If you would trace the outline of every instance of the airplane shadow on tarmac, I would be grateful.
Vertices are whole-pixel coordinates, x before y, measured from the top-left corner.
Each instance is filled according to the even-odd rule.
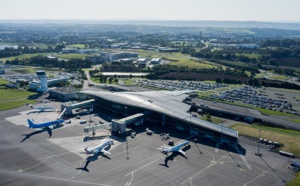
[[[92,155],[87,157],[86,160],[85,166],[83,167],[76,168],[76,169],[84,171],[89,172],[89,169],[86,167],[88,166],[90,162],[95,161],[99,159],[99,155],[100,156],[104,157],[110,160],[112,159],[103,153],[96,153],[98,154],[94,154]],[[104,148],[107,152],[109,150],[111,146],[110,145]]]
[[[170,161],[174,161],[174,158],[179,155],[183,157],[187,160],[189,159],[183,154],[179,152],[172,152],[172,154],[166,157],[164,161],[166,162],[164,164],[160,164],[158,165],[164,166],[168,168],[169,168],[168,163]],[[180,150],[183,150],[184,152],[191,148],[191,146],[189,145],[187,146],[186,146]]]
[[[23,136],[25,136],[21,142],[19,143],[22,143],[28,139],[32,136],[40,133],[47,132],[48,132],[49,136],[49,139],[52,135],[52,130],[49,128],[44,128],[44,129],[32,132],[33,133],[27,134],[23,134]]]
[[[43,112],[55,112],[52,110],[48,111],[50,110],[39,111],[41,110],[34,110],[29,112],[25,115],[34,114],[39,114]]]

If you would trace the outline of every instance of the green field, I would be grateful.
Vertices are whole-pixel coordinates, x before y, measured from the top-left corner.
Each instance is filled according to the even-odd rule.
[[[257,58],[261,55],[260,54],[254,53],[250,54],[246,53],[237,53],[234,55],[241,55],[246,56],[250,58],[252,58],[259,59]]]
[[[84,46],[86,45],[82,44],[71,44],[73,45],[68,45],[65,47],[72,48],[78,48],[82,49],[85,48],[89,48]]]
[[[276,141],[284,145],[278,150],[281,150],[292,153],[298,156],[300,156],[300,142],[299,144],[300,139],[300,135],[295,134],[294,136],[293,134],[294,130],[282,130],[277,128],[256,126],[257,127],[256,129],[254,124],[254,126],[245,125],[241,124],[237,124],[230,127],[231,128],[240,132],[238,133],[241,134],[250,136],[258,138],[259,134],[259,130],[257,129],[261,128],[261,138],[267,139],[272,141]]]
[[[34,54],[24,54],[16,56],[8,57],[4,58],[0,58],[0,60],[1,60],[5,62],[7,60],[13,60],[17,58],[20,59],[25,59],[41,55],[44,56],[48,55],[46,54],[48,53],[36,53]]]
[[[0,89],[0,102],[3,102],[4,101],[17,99],[26,98],[33,95],[37,95],[36,94],[35,92],[29,92],[24,90],[14,89]]]
[[[276,80],[283,80],[289,78],[287,76],[279,75],[272,75],[274,76],[269,76],[269,79]]]
[[[300,184],[300,172],[299,172],[297,173],[296,174],[296,178],[285,185],[288,186],[299,186]]]
[[[100,81],[99,78],[90,78],[91,81],[95,83],[99,83],[100,85]],[[107,79],[106,83],[101,83],[104,84],[117,84],[119,83],[114,81],[110,82],[107,80],[109,79]]]
[[[215,67],[217,66],[203,62],[199,61],[200,62],[196,61],[186,58],[171,58],[178,61],[173,61],[170,63],[168,63],[172,66],[184,67],[191,68],[195,68],[200,69],[209,68],[207,69]]]
[[[2,78],[0,78],[0,85],[3,85],[8,84],[10,83],[6,80]]]
[[[14,89],[0,89],[0,110],[5,110],[19,107],[20,106],[25,105],[26,103],[30,104],[35,102],[35,100],[31,100],[27,98],[30,96],[36,95],[36,93],[34,92],[29,92],[24,90]]]
[[[0,102],[0,110],[6,110],[16,108],[22,106],[26,104],[31,104],[35,103],[35,100],[21,99],[23,100],[15,100],[7,102]]]
[[[79,54],[75,53],[67,54],[58,54],[56,53],[51,55],[58,58],[67,59],[75,59],[73,58],[86,59],[84,58],[88,55],[86,54]]]
[[[22,68],[18,68],[9,70],[12,71],[23,74],[29,74],[27,73],[34,74],[35,74],[37,70],[44,70],[48,72],[53,71],[64,71],[62,70],[57,68],[41,67],[26,67]]]
[[[300,119],[289,119],[289,121],[297,123],[300,123]]]

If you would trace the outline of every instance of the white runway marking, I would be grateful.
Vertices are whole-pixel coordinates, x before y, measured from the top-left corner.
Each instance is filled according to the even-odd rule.
[[[61,181],[71,182],[75,183],[79,183],[88,185],[92,185],[107,186],[111,186],[111,185],[96,183],[89,182],[79,181],[66,179],[62,178],[58,178],[43,176],[29,174],[25,174],[16,172],[12,172],[0,171],[1,173],[12,174],[24,176],[31,177],[33,177],[47,179]]]
[[[228,153],[227,155],[223,157],[216,161],[212,161],[210,165],[203,169],[199,172],[195,174],[186,180],[181,183],[181,185],[185,183],[186,181],[190,181],[191,185],[192,183],[192,178],[197,175],[201,173],[207,169],[211,167],[219,162],[224,159],[228,157],[229,155]]]
[[[277,165],[274,166],[263,172],[256,177],[251,180],[248,182],[243,185],[246,186],[252,182],[266,173],[275,167]]]

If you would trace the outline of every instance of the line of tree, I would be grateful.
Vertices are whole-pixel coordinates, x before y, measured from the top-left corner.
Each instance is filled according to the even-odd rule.
[[[55,48],[51,47],[53,46],[47,46],[49,47],[45,49],[37,47],[33,47],[23,46],[19,45],[18,48],[8,47],[6,47],[2,50],[0,50],[0,58],[16,56],[24,54],[44,53],[51,52],[60,52],[66,46],[63,44],[59,44],[55,46]]]
[[[64,69],[69,70],[76,71],[82,68],[89,68],[92,66],[93,62],[89,60],[81,59],[60,60],[59,60],[56,58],[50,58],[43,56],[36,56],[26,59],[19,59],[17,58],[13,60],[8,60],[7,59],[6,64],[15,65],[24,65],[33,66],[46,67],[50,67]]]
[[[280,47],[289,48],[296,45],[300,45],[300,40],[290,39],[273,40],[268,39],[263,42],[261,46],[264,47]]]

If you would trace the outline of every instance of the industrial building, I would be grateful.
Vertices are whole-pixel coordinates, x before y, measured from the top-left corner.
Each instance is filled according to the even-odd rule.
[[[238,131],[208,122],[192,116],[192,114],[188,112],[190,110],[190,106],[182,102],[188,97],[185,91],[160,91],[138,92],[103,92],[88,90],[90,91],[82,91],[78,92],[78,98],[84,100],[95,99],[94,106],[101,107],[109,111],[117,114],[121,114],[125,116],[130,116],[136,114],[143,114],[143,121],[147,121],[184,132],[196,135],[231,144],[237,144],[238,136]],[[123,133],[124,127],[118,127]],[[124,123],[123,119],[122,121],[118,123]]]
[[[134,52],[121,52],[115,53],[103,52],[98,53],[100,54],[90,56],[86,56],[86,59],[93,61],[95,63],[101,63],[108,62],[121,59],[132,58],[138,58],[138,53]]]
[[[49,94],[49,98],[51,98],[61,101],[68,101],[77,97],[77,90],[73,87],[58,87],[60,88],[54,87],[56,88],[50,88],[48,92]]]

